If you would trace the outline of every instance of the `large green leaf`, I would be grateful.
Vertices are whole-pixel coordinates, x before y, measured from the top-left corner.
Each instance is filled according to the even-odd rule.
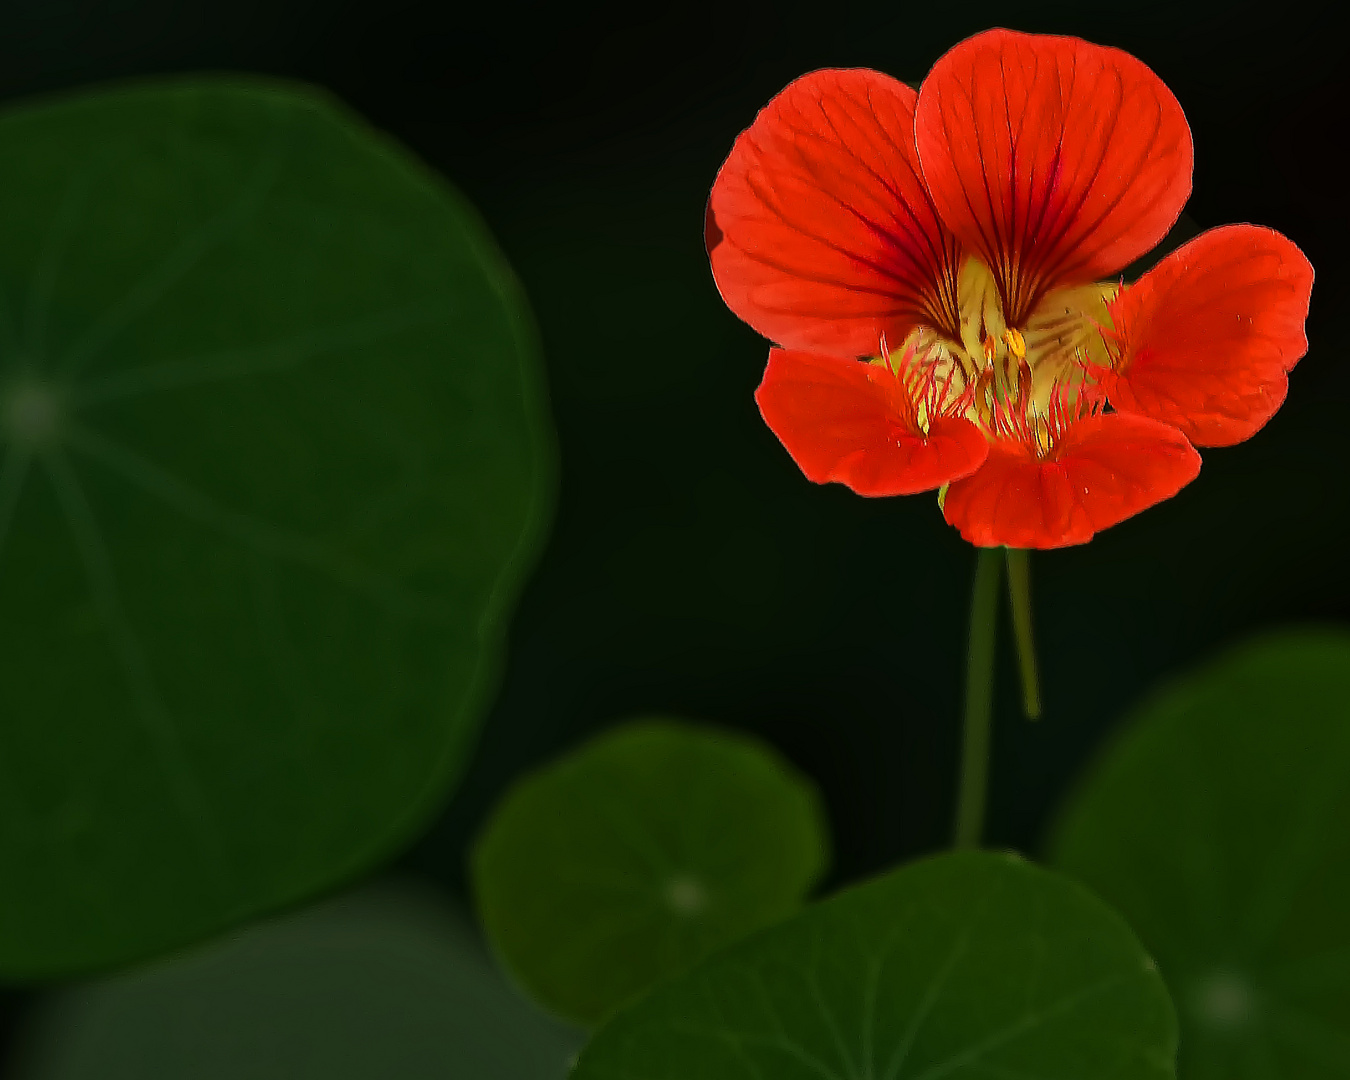
[[[1182,1022],[1181,1071],[1186,1080],[1338,1079],[1350,1075],[1350,636],[1341,631],[1287,633],[1242,647],[1201,671],[1168,687],[1140,708],[1064,813],[1052,846],[1054,862],[1083,879],[1122,911],[1154,954],[1177,1000]]]
[[[429,895],[387,885],[246,932],[234,940],[185,958],[62,993],[41,1004],[27,1024],[13,1080],[535,1080],[562,1080],[582,1038],[541,1013],[506,983],[468,932]]]
[[[742,735],[667,721],[645,721],[625,725],[518,783],[497,810],[475,848],[472,870],[479,913],[490,940],[523,984],[552,1010],[585,1023],[595,1022],[660,979],[686,967],[718,947],[782,917],[797,908],[824,868],[829,844],[815,788],[769,748]]]
[[[812,906],[794,919],[728,948],[615,1016],[583,1051],[572,1080],[1033,1080],[1160,1080],[1174,1076],[1175,1020],[1166,991],[1151,961],[1121,919],[1079,886],[1010,856],[965,852],[913,864]]]
[[[22,109],[0,117],[0,726],[0,975],[29,978],[125,960],[180,943],[358,872],[406,840],[444,798],[469,749],[499,658],[504,620],[540,536],[551,492],[551,442],[541,399],[533,328],[515,280],[471,207],[402,151],[311,90],[238,80],[196,80],[118,89]]]

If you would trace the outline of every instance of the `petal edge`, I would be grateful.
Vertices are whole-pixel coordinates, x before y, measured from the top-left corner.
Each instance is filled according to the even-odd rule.
[[[1288,391],[1288,373],[1308,350],[1305,327],[1314,275],[1312,266],[1296,244],[1272,229],[1241,224],[1208,230],[1169,255],[1118,296],[1109,308],[1119,355],[1106,389],[1113,408],[1173,424],[1199,446],[1225,446],[1244,441],[1261,428],[1282,405]]]
[[[1087,543],[1095,534],[1175,495],[1200,472],[1200,456],[1179,431],[1158,421],[1110,413],[1074,423],[1049,458],[1040,460],[1019,443],[1003,440],[992,447],[987,461],[974,475],[951,484],[944,502],[944,517],[969,542],[979,547],[1000,546],[1046,549]]]
[[[993,29],[971,37],[941,57],[921,86],[915,120],[916,145],[930,193],[946,226],[996,272],[1010,325],[1020,326],[1038,298],[1053,288],[1109,277],[1154,247],[1177,219],[1191,191],[1193,152],[1190,131],[1178,100],[1149,68],[1128,53],[1072,38]]]
[[[854,358],[878,355],[881,335],[898,344],[917,323],[956,325],[957,243],[941,225],[922,180],[913,143],[914,90],[886,75],[865,69],[826,69],[802,76],[776,95],[737,139],[712,188],[705,220],[705,235],[716,285],[730,309],[762,334],[784,347],[822,350]]]
[[[764,419],[807,478],[817,483],[840,482],[861,496],[878,497],[913,494],[937,488],[977,470],[988,453],[987,440],[973,424],[961,418],[936,418],[925,434],[911,428],[904,403],[895,396],[906,394],[902,383],[884,367],[826,355],[773,349],[762,381],[754,396]]]

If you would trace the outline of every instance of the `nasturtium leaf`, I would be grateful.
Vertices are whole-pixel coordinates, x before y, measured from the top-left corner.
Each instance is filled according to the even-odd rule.
[[[1179,1071],[1186,1080],[1318,1080],[1350,1076],[1350,633],[1323,630],[1286,633],[1252,642],[1167,687],[1139,708],[1063,813],[1052,844],[1053,860],[1119,908],[1154,954],[1176,1000],[1182,1027]]]
[[[296,916],[254,928],[196,954],[59,993],[41,1004],[24,1032],[13,1080],[522,1080],[563,1080],[581,1042],[580,1034],[543,1014],[505,981],[464,926],[430,896],[386,884]]]
[[[541,535],[552,491],[551,447],[531,321],[516,282],[483,225],[462,198],[407,154],[315,91],[250,80],[202,79],[107,89],[0,115],[0,976],[44,977],[149,955],[315,891],[365,868],[407,840],[443,800],[461,769],[498,666],[506,616]]]
[[[624,725],[515,784],[495,812],[472,853],[472,876],[480,918],[490,941],[521,983],[545,1005],[562,1016],[589,1024],[717,948],[794,911],[818,879],[828,858],[828,838],[819,800],[812,784],[765,745],[742,735],[689,724],[649,719]]]
[[[727,948],[619,1013],[596,1034],[578,1061],[571,1080],[1085,1080],[1170,1080],[1174,1075],[1176,1024],[1170,1000],[1155,967],[1121,917],[1070,880],[1011,856],[972,852],[939,856],[907,866],[811,906],[790,920]]]

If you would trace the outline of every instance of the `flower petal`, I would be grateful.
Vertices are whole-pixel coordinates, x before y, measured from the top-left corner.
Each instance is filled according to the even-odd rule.
[[[944,516],[970,543],[983,547],[1053,548],[1085,543],[1100,531],[1176,494],[1198,474],[1201,462],[1198,453],[1178,430],[1159,422],[1135,416],[1106,414],[1073,423],[1048,459],[1042,460],[1016,440],[1001,440],[992,446],[987,461],[974,475],[952,484],[944,500]]]
[[[1284,402],[1288,385],[1287,374],[1308,349],[1305,326],[1313,280],[1313,267],[1295,244],[1274,230],[1250,225],[1234,225],[1209,230],[1175,251],[1118,296],[1109,309],[1119,353],[1114,375],[1107,380],[1107,394],[1114,408],[1164,421],[1180,429],[1198,446],[1224,446],[1243,441],[1262,427]]]
[[[921,86],[915,120],[917,150],[931,195],[947,227],[996,272],[1009,325],[1020,327],[1040,296],[1055,287],[1108,277],[1157,245],[1178,217],[1191,189],[1193,153],[1190,131],[1179,103],[1157,76],[1131,55],[1074,38],[989,30],[958,44],[939,60]]]
[[[777,95],[739,137],[714,183],[707,211],[706,240],[716,284],[729,307],[759,332],[785,347],[819,349],[849,357],[877,356],[882,333],[897,346],[918,322],[955,332],[957,247],[936,216],[920,177],[912,127],[915,92],[906,85],[872,70],[820,70],[799,78]]]
[[[762,416],[806,476],[815,483],[840,482],[863,496],[905,495],[930,490],[977,470],[988,452],[988,441],[974,425],[962,418],[939,418],[932,421],[926,434],[913,427],[903,385],[886,367],[833,356],[772,349],[763,380],[755,394]]]

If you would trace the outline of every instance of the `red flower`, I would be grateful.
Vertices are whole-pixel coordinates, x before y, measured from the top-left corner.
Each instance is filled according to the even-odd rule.
[[[1294,243],[1266,227],[1236,225],[1210,230],[1174,252],[1130,286],[1108,279],[1160,242],[1180,214],[1191,188],[1192,138],[1178,101],[1149,69],[1128,54],[1075,39],[992,30],[960,43],[939,60],[918,91],[873,70],[823,70],[801,77],[776,96],[737,140],[714,185],[708,207],[707,244],[718,289],[733,312],[776,343],[756,398],[765,420],[810,480],[842,482],[863,496],[897,495],[945,487],[944,515],[972,544],[1046,548],[1075,544],[1174,494],[1199,473],[1197,446],[1231,445],[1253,435],[1285,400],[1288,372],[1303,354],[1313,269]]]

